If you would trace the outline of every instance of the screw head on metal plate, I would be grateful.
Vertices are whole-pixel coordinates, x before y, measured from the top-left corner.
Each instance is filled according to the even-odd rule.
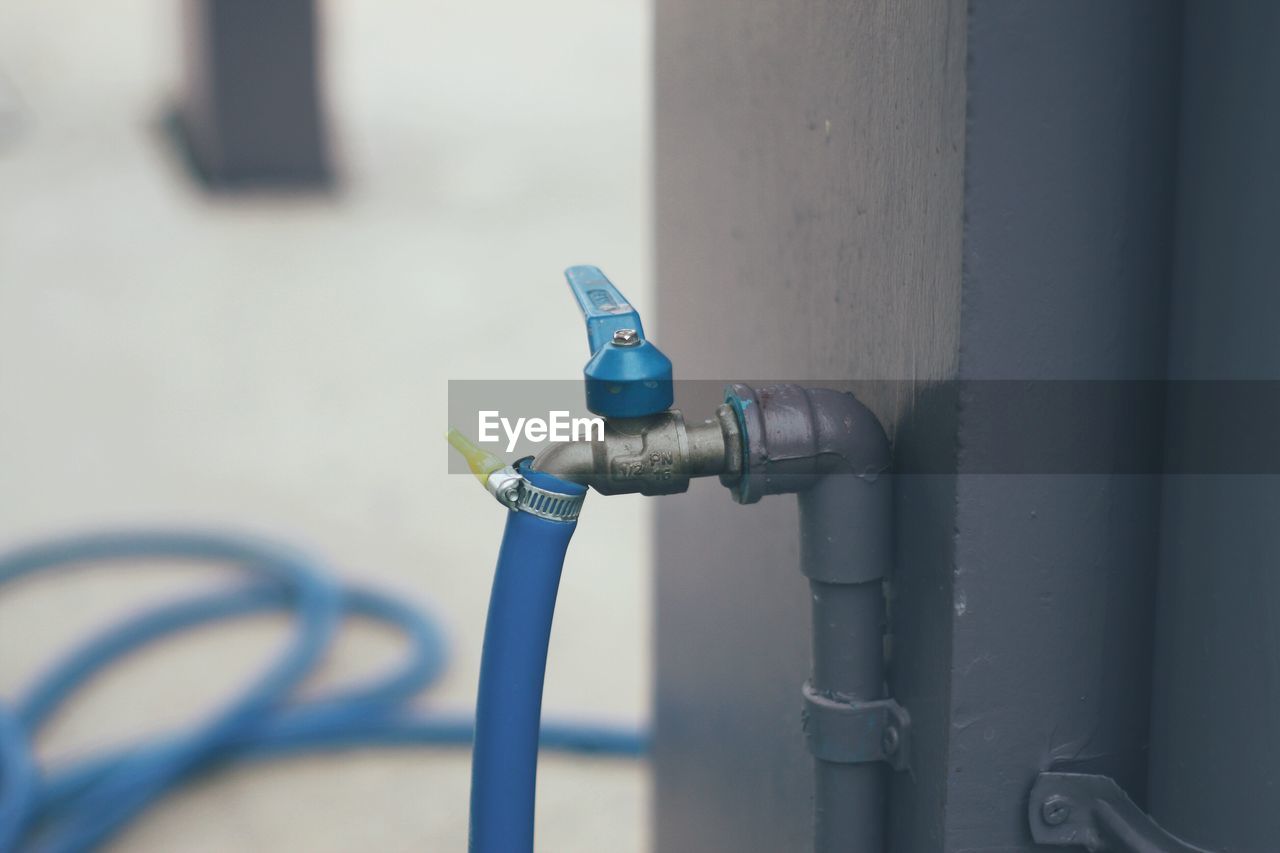
[[[1053,795],[1046,798],[1042,804],[1041,815],[1045,823],[1051,826],[1057,826],[1066,822],[1071,815],[1072,805],[1069,799],[1060,795]]]

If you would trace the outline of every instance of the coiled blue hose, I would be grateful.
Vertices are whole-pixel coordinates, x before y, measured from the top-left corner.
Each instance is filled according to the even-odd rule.
[[[470,850],[474,853],[526,853],[533,850],[537,753],[542,693],[552,620],[562,566],[576,523],[543,518],[524,511],[509,512],[494,578],[486,624],[476,712],[476,735],[473,749],[470,824]],[[520,466],[520,473],[532,484],[547,491],[573,496],[585,495],[586,487]]]
[[[105,842],[159,798],[200,771],[231,761],[307,750],[386,745],[467,744],[474,730],[467,714],[422,715],[411,712],[407,702],[441,675],[445,661],[444,639],[435,624],[421,612],[371,590],[338,586],[320,563],[292,549],[240,537],[201,532],[144,532],[89,535],[38,544],[0,557],[0,584],[28,574],[89,562],[148,559],[213,560],[238,564],[253,580],[242,588],[163,605],[89,639],[48,671],[13,704],[0,703],[0,851],[35,850],[57,853],[89,850]],[[296,617],[292,635],[281,655],[243,692],[188,731],[46,771],[37,766],[31,747],[42,725],[83,685],[111,663],[149,643],[198,625],[268,610],[288,610]],[[321,660],[344,615],[376,619],[397,628],[409,639],[410,652],[391,674],[300,702],[290,694]],[[542,746],[636,756],[645,750],[644,734],[620,727],[561,724],[542,728]]]

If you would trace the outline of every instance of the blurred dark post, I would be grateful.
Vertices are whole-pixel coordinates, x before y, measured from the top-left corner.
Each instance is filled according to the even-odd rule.
[[[331,184],[332,176],[319,81],[319,35],[315,0],[184,0],[185,74],[182,92],[173,116],[175,129],[194,170],[210,187],[231,189],[269,187],[324,188]]]

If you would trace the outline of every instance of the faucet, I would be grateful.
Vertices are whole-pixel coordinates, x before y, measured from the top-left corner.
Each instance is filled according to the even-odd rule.
[[[741,438],[737,420],[729,404],[721,405],[712,418],[688,424],[680,411],[671,407],[674,397],[671,361],[646,338],[640,316],[604,274],[595,266],[575,266],[566,270],[566,278],[585,319],[590,357],[583,370],[587,409],[605,419],[603,434],[599,439],[553,444],[534,457],[532,467],[590,487],[603,495],[638,493],[651,496],[685,492],[692,477],[718,476],[730,483],[741,473]]]

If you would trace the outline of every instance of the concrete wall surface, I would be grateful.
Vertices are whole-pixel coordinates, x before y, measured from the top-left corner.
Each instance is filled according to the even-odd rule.
[[[660,0],[657,5],[655,147],[658,335],[680,378],[767,380],[940,379],[955,374],[958,346],[964,110],[965,3],[886,0],[733,3]],[[809,667],[807,585],[799,572],[795,498],[774,496],[750,507],[733,505],[722,487],[702,481],[686,495],[657,501],[656,847],[660,850],[800,851],[812,845],[810,761],[799,728],[800,688]],[[892,428],[911,402],[898,394],[907,383],[884,385],[869,403]],[[944,522],[924,536],[923,550],[947,549]],[[692,413],[716,403],[710,382],[704,399],[676,401]],[[925,571],[946,571],[940,558]]]

